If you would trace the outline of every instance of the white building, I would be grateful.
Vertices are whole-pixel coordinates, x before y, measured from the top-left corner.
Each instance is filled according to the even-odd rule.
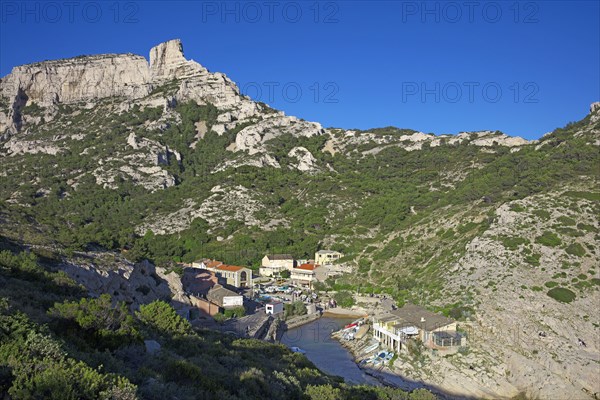
[[[401,308],[373,317],[373,334],[375,339],[391,350],[398,351],[405,345],[407,341],[413,338],[419,338],[426,347],[441,350],[466,345],[466,339],[457,333],[457,322],[440,314],[431,312],[421,307],[412,304],[408,304]]]
[[[294,258],[288,254],[270,254],[264,256],[261,262],[261,266],[259,269],[259,275],[264,276],[270,277],[277,276],[282,272],[286,270],[290,271],[294,268],[295,262]]]
[[[284,306],[282,302],[278,301],[271,301],[265,305],[265,313],[268,314],[275,315],[283,312],[284,310]]]
[[[313,282],[317,280],[317,274],[321,268],[315,264],[310,264],[302,264],[297,267],[292,269],[290,278],[292,283],[299,286],[307,287],[312,289]]]
[[[220,307],[225,309],[243,306],[243,296],[236,293],[221,286],[218,284],[211,288],[207,294],[207,300]]]
[[[343,257],[343,254],[339,252],[330,250],[320,250],[315,253],[315,261],[314,259],[315,264],[323,265],[325,266],[333,264]]]

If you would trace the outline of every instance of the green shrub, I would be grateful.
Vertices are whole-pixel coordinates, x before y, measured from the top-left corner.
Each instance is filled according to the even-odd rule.
[[[334,296],[334,300],[336,301],[337,305],[341,307],[348,308],[352,307],[354,304],[354,299],[352,293],[347,291],[338,291]]]
[[[525,208],[519,204],[515,203],[510,205],[510,210],[517,212],[521,212],[525,211]]]
[[[564,250],[568,253],[568,254],[573,255],[580,257],[584,256],[586,253],[585,249],[578,243],[574,243],[570,245]]]
[[[548,296],[560,302],[567,303],[569,303],[575,299],[576,297],[575,293],[568,289],[560,287],[556,287],[554,288],[549,290],[547,293]]]
[[[525,244],[529,244],[530,242],[528,239],[519,237],[504,237],[501,239],[504,246],[505,247],[510,250],[516,250],[520,245]]]
[[[171,335],[186,334],[191,332],[191,326],[189,322],[177,314],[175,310],[167,303],[163,301],[157,300],[149,304],[140,306],[140,310],[136,314],[139,320],[152,330],[164,335]]]
[[[541,254],[535,253],[525,257],[525,261],[531,265],[535,266],[539,266],[540,264],[540,260]]]
[[[554,281],[549,281],[545,283],[545,286],[548,288],[552,288],[558,286],[558,283]]]
[[[286,318],[288,318],[294,316],[299,316],[304,315],[307,313],[307,309],[305,304],[301,301],[296,301],[290,304],[284,304],[284,314]]]
[[[237,307],[230,309],[226,309],[223,314],[227,319],[234,318],[240,318],[246,315],[246,311],[244,307],[240,306],[241,307]]]
[[[550,219],[551,214],[548,211],[544,210],[536,210],[531,213],[539,217],[543,220],[546,220]]]
[[[600,193],[594,192],[582,192],[572,191],[568,191],[564,193],[564,194],[571,197],[585,199],[592,201],[600,201]]]
[[[547,231],[545,231],[542,235],[537,237],[535,241],[540,244],[550,247],[554,247],[558,246],[562,243],[559,237],[554,233]]]
[[[80,334],[84,337],[87,343],[102,348],[117,348],[122,345],[130,343],[139,339],[139,334],[134,325],[134,320],[123,301],[113,306],[110,294],[104,294],[96,299],[90,299],[84,298],[79,301],[68,301],[56,304],[47,312],[52,316],[62,321],[60,328],[68,330],[71,323],[80,329]]]
[[[585,231],[594,233],[598,232],[598,228],[590,224],[581,223],[577,223],[577,228]]]
[[[281,271],[280,276],[281,278],[285,279],[289,279],[291,275],[291,271],[287,270],[283,270],[285,271]]]
[[[557,221],[561,223],[564,226],[574,226],[576,223],[576,221],[572,218],[566,216],[562,216],[558,218],[557,217]]]

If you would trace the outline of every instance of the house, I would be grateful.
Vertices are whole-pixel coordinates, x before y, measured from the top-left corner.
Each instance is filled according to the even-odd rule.
[[[226,284],[239,288],[253,287],[252,272],[253,271],[248,268],[240,266],[227,265],[215,260],[208,261],[203,261],[194,263],[198,267],[215,273],[218,278],[223,278]]]
[[[321,270],[320,266],[316,264],[307,264],[302,264],[297,267],[292,269],[290,277],[292,284],[299,286],[307,287],[311,289],[313,282],[317,280],[317,274],[319,270]]]
[[[315,258],[314,263],[325,266],[333,264],[343,257],[343,254],[339,252],[330,250],[320,250],[315,253]]]
[[[261,266],[258,273],[262,276],[278,276],[282,272],[286,270],[291,271],[295,265],[295,261],[293,257],[289,254],[271,254],[263,256],[261,263]]]
[[[192,262],[191,265],[192,268],[201,269],[206,269],[208,263],[209,263],[213,260],[207,259],[206,258],[201,260]]]
[[[198,297],[205,296],[208,291],[214,286],[223,282],[219,282],[219,278],[215,273],[205,269],[191,268],[185,268],[181,280],[184,291],[191,294],[198,296]]]
[[[243,296],[236,293],[220,285],[216,285],[209,290],[206,297],[208,301],[219,306],[221,308],[225,309],[239,307],[243,307]]]
[[[271,301],[265,304],[265,313],[268,314],[275,315],[283,312],[284,308],[284,306],[282,302],[278,301]]]
[[[466,345],[466,339],[457,333],[457,322],[440,314],[431,312],[417,305],[407,304],[404,307],[373,317],[373,334],[375,339],[392,350],[399,351],[407,344],[408,340],[416,338],[420,339],[427,348],[442,350]]]

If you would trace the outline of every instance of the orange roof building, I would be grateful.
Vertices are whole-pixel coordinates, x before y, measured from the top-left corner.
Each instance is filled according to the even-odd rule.
[[[227,265],[215,260],[209,261],[208,260],[198,264],[208,271],[214,272],[219,277],[224,279],[228,285],[240,288],[247,287],[252,287],[253,284],[252,279],[252,271],[248,268],[241,266]]]
[[[319,265],[318,264],[306,263],[304,264],[302,264],[295,268],[310,271],[314,271],[315,269],[319,267]]]

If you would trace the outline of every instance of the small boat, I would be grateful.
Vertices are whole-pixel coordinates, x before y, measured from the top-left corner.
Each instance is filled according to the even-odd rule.
[[[369,353],[376,350],[379,346],[379,343],[375,343],[367,347],[363,350],[363,353]]]
[[[394,356],[394,352],[388,352],[388,354],[384,357],[384,361],[388,362],[391,361],[391,360]]]
[[[356,337],[357,339],[361,339],[366,335],[370,328],[368,324],[363,324],[357,329],[356,333]]]
[[[307,352],[302,349],[298,347],[294,346],[293,346],[289,348],[291,349],[290,350],[295,353],[305,354]]]
[[[354,323],[349,324],[344,327],[344,329],[349,329],[354,327],[358,325],[358,323],[356,322],[352,322]]]

